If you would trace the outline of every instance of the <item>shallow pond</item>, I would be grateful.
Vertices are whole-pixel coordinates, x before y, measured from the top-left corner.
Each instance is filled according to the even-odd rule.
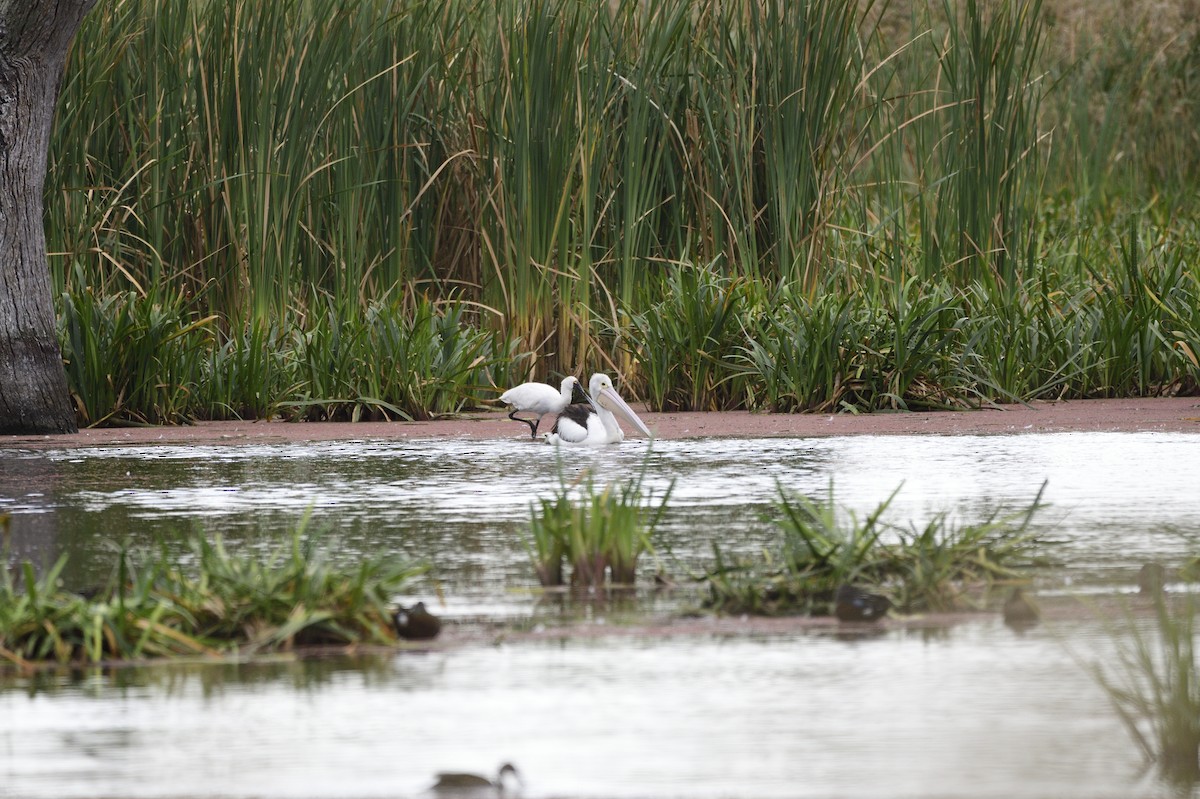
[[[1047,626],[1019,636],[991,618],[936,631],[894,630],[874,638],[844,640],[829,632],[763,637],[606,638],[558,643],[514,643],[364,660],[225,667],[177,665],[107,674],[0,681],[0,797],[185,796],[404,796],[419,793],[438,769],[488,771],[509,758],[522,767],[529,796],[1154,796],[1166,790],[1143,774],[1138,752],[1072,651],[1088,662],[1108,657],[1111,634],[1088,620]],[[832,481],[837,502],[863,515],[901,486],[886,519],[917,523],[941,511],[970,522],[997,507],[1022,507],[1047,483],[1038,528],[1059,542],[1052,554],[1063,565],[1038,578],[1042,592],[1127,591],[1145,559],[1175,564],[1198,549],[1200,436],[1076,433],[995,437],[876,437],[636,442],[596,451],[573,451],[558,465],[554,449],[520,440],[380,441],[242,446],[105,448],[36,452],[0,450],[0,512],[12,513],[15,554],[45,562],[69,550],[68,582],[102,580],[119,542],[179,544],[197,527],[241,546],[271,547],[307,513],[341,558],[388,549],[431,561],[436,569],[420,595],[429,601],[440,588],[446,616],[532,618],[559,612],[537,598],[524,540],[530,502],[587,469],[599,479],[645,471],[645,484],[660,493],[676,481],[647,573],[661,567],[679,576],[709,564],[714,540],[727,550],[755,551],[775,540],[764,519],[780,487],[824,497]],[[642,609],[687,600],[644,598]]]

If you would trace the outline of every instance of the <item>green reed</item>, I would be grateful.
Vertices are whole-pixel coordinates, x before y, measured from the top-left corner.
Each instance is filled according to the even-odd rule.
[[[47,223],[54,273],[63,295],[107,298],[130,290],[138,300],[183,309],[182,326],[216,315],[196,336],[204,379],[187,384],[190,372],[163,374],[162,417],[286,414],[350,419],[474,402],[478,385],[602,363],[658,408],[868,409],[961,406],[997,400],[1194,390],[1197,376],[1197,229],[1192,194],[1145,195],[1151,177],[1194,169],[1196,148],[1168,140],[1173,120],[1190,118],[1196,103],[1180,89],[1194,70],[1194,53],[1148,29],[1117,36],[1097,27],[1083,52],[1059,44],[1074,28],[1046,23],[1058,9],[1052,0],[861,6],[844,0],[586,3],[581,0],[530,0],[496,9],[478,0],[338,0],[223,4],[116,0],[89,14],[65,76],[47,183]],[[483,377],[436,381],[438,396],[403,399],[406,389],[342,361],[363,348],[373,303],[416,307],[418,297],[464,304],[463,324],[495,338],[492,351],[530,357],[482,365]],[[83,420],[154,419],[157,412],[119,410],[128,395],[113,388],[107,399],[87,400]],[[1101,94],[1110,110],[1121,122],[1083,123]],[[1101,137],[1096,164],[1081,163],[1085,130]],[[1146,65],[1137,85],[1117,66]]]

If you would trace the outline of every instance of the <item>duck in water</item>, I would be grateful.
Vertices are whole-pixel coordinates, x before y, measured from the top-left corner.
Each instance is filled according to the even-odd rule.
[[[441,632],[441,622],[440,618],[429,612],[422,602],[417,602],[413,607],[407,608],[401,607],[394,617],[394,622],[397,633],[400,637],[409,640],[429,640],[434,638]]]
[[[891,601],[886,597],[868,592],[860,588],[848,584],[844,584],[839,586],[834,595],[834,614],[840,621],[849,622],[871,622],[883,617],[891,606]]]
[[[443,799],[489,799],[493,797],[508,799],[519,796],[523,785],[517,769],[510,763],[504,763],[500,768],[494,780],[480,775],[469,773],[445,772],[437,774],[436,781],[429,791],[431,795]]]

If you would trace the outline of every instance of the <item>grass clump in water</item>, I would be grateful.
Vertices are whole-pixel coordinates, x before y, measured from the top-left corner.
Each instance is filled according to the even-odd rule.
[[[590,473],[582,479],[582,496],[578,501],[571,498],[573,486],[562,483],[554,496],[541,499],[531,507],[531,555],[541,584],[546,587],[564,586],[564,564],[570,564],[570,584],[572,588],[586,590],[604,586],[607,582],[613,585],[631,585],[635,582],[637,563],[641,555],[652,550],[650,536],[661,517],[674,484],[672,483],[657,502],[643,486],[644,470],[632,479],[608,484],[598,489]]]
[[[1200,674],[1197,670],[1195,644],[1196,597],[1188,596],[1174,600],[1159,592],[1154,598],[1155,610],[1152,625],[1141,624],[1128,617],[1128,631],[1121,631],[1115,660],[1107,666],[1096,663],[1089,668],[1097,682],[1104,688],[1121,720],[1148,760],[1156,763],[1162,776],[1170,782],[1189,788],[1200,782]]]
[[[852,511],[839,511],[834,502],[832,485],[824,503],[779,488],[780,497],[775,506],[778,516],[773,522],[781,534],[777,552],[764,551],[759,558],[730,558],[714,543],[715,565],[701,577],[709,589],[707,605],[724,612],[776,615],[830,612],[835,592],[840,585],[852,584],[885,594],[900,611],[910,612],[955,610],[980,604],[992,583],[1022,578],[1022,567],[1035,563],[1034,550],[1043,543],[1029,527],[1034,513],[1040,506],[1041,490],[1027,508],[1011,514],[994,512],[978,523],[955,525],[946,514],[938,514],[923,526],[900,527],[882,520],[899,488],[860,521]]]
[[[121,550],[111,582],[95,593],[81,594],[62,589],[59,579],[68,557],[64,555],[40,577],[30,562],[21,563],[15,576],[7,567],[0,576],[0,658],[23,667],[32,662],[89,663],[159,657],[240,655],[289,650],[295,647],[362,643],[385,644],[395,642],[391,598],[426,568],[389,557],[368,557],[352,567],[331,563],[315,536],[305,536],[302,525],[287,542],[265,558],[231,553],[219,537],[212,541],[198,535],[188,542],[196,568],[185,571],[165,549],[151,555]]]

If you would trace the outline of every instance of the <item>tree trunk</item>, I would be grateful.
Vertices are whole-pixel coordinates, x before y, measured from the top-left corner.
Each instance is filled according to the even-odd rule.
[[[56,333],[43,219],[43,194],[52,119],[69,44],[95,0],[0,0],[0,434],[74,432],[77,428]]]

